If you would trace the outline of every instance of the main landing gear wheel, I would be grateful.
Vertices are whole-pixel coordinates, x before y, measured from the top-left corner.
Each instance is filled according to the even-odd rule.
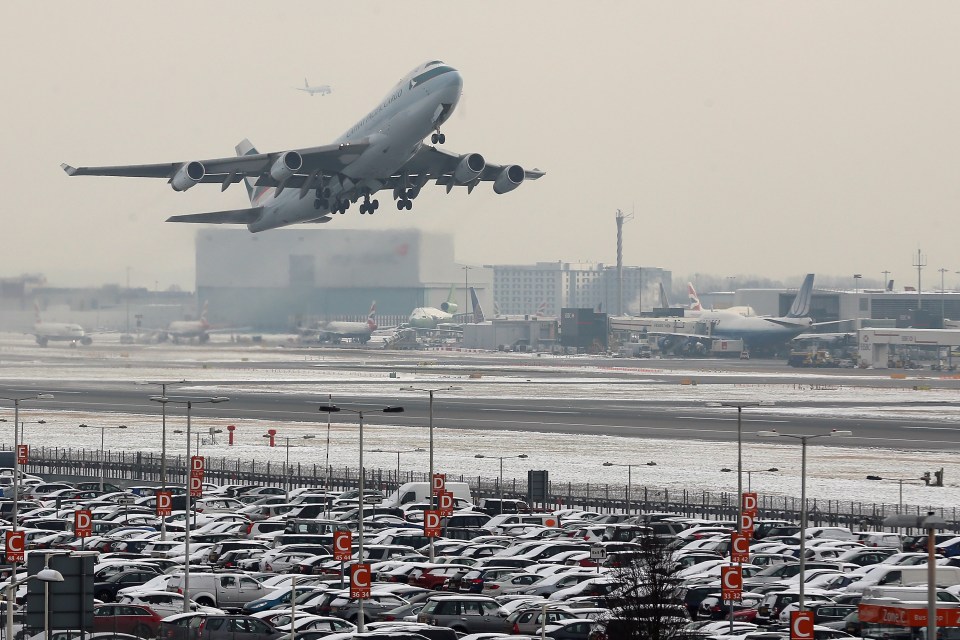
[[[398,210],[412,210],[412,201],[408,199],[403,198],[396,201],[396,205]]]
[[[431,140],[432,144],[445,144],[445,135],[441,133],[437,132],[431,135]]]
[[[360,205],[360,214],[372,214],[379,208],[379,203],[377,199],[371,200],[367,199],[364,203]]]

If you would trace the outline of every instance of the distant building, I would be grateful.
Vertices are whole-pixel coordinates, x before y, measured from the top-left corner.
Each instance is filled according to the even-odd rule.
[[[559,318],[562,308],[588,308],[614,314],[618,313],[620,291],[617,267],[602,263],[567,263],[559,262],[541,262],[531,265],[490,265],[493,272],[493,298],[500,315],[542,315]],[[670,271],[655,267],[624,266],[623,271],[623,314],[636,315],[643,311],[659,306],[659,284],[663,283],[666,290],[671,290],[672,276]]]
[[[473,266],[467,272],[455,261],[453,239],[451,235],[427,233],[414,229],[392,230],[374,229],[354,230],[325,227],[317,229],[301,228],[272,230],[262,234],[251,234],[245,229],[202,229],[196,236],[196,285],[198,301],[207,301],[209,322],[267,330],[284,331],[319,320],[365,320],[371,301],[376,301],[378,325],[387,326],[404,322],[415,307],[441,305],[453,285],[460,313],[467,311],[465,284],[476,288],[485,311],[492,306],[490,270]]]

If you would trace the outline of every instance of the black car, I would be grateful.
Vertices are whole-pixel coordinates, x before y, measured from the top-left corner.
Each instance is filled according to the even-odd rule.
[[[94,588],[94,597],[104,602],[113,602],[116,598],[118,591],[123,588],[142,585],[159,575],[159,571],[152,571],[140,569],[135,569],[126,571],[111,576],[102,582],[95,583]]]

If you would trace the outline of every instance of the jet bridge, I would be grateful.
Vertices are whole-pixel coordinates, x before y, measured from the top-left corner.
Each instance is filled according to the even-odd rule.
[[[877,369],[887,369],[891,346],[936,348],[941,347],[948,347],[952,349],[960,346],[960,329],[886,329],[874,328],[872,329],[859,329],[858,334],[858,349],[861,366],[871,367]]]

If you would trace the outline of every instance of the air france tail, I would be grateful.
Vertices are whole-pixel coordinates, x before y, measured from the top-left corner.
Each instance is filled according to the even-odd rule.
[[[802,284],[786,317],[789,318],[800,318],[807,317],[809,313],[813,286],[814,274],[807,274]]]
[[[371,332],[376,330],[377,326],[375,318],[376,312],[376,304],[375,299],[371,305],[368,315],[367,320],[367,325]]]

